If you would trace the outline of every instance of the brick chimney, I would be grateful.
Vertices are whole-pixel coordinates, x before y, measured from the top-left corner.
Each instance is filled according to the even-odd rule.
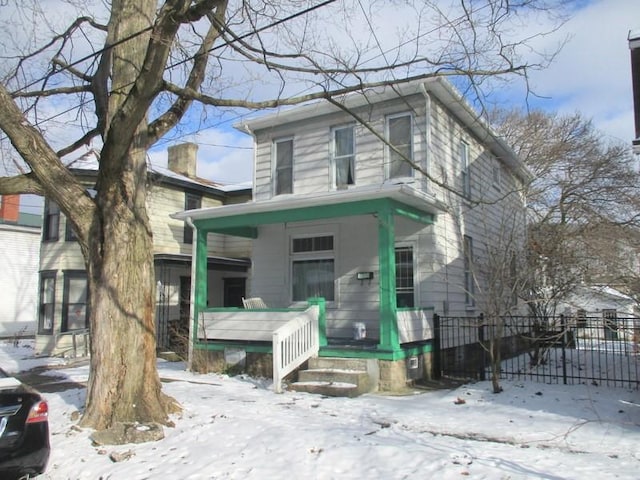
[[[0,196],[0,221],[15,223],[17,223],[19,218],[19,213],[20,195],[16,194],[14,195],[4,195]]]
[[[628,37],[629,46],[631,53],[632,88],[633,92],[634,106],[635,130],[635,140],[633,140],[633,152],[640,155],[640,29],[630,31]]]
[[[195,178],[196,174],[197,155],[198,145],[194,143],[182,143],[184,144],[175,145],[168,148],[168,168],[174,172],[188,177]]]

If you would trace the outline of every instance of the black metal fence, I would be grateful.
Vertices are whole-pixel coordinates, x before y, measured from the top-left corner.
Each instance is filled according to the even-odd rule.
[[[530,316],[489,318],[484,316],[474,317],[442,317],[434,315],[435,370],[438,375],[452,378],[485,380],[491,378],[492,363],[498,366],[496,371],[501,379],[531,380],[549,383],[605,385],[640,389],[640,317],[563,317],[543,318]]]

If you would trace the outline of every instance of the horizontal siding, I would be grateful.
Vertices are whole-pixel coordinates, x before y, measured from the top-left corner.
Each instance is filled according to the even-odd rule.
[[[0,291],[2,291],[2,300],[0,304],[0,336],[8,336],[16,334],[34,334],[37,326],[38,286],[38,275],[40,240],[40,231],[35,229],[22,229],[0,224],[0,263],[3,267],[0,271]]]

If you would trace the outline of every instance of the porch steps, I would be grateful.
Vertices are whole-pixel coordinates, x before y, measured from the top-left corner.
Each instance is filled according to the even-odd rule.
[[[314,357],[309,360],[308,369],[298,371],[298,381],[289,385],[289,390],[297,391],[336,397],[355,397],[373,390],[373,383],[368,372],[366,360],[354,359],[319,357]]]

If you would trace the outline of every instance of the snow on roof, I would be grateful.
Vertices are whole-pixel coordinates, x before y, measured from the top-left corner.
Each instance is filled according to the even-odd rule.
[[[158,175],[175,180],[179,182],[207,188],[212,188],[226,193],[236,191],[244,190],[252,188],[252,182],[247,182],[236,184],[229,184],[225,185],[206,179],[198,177],[189,177],[175,172],[166,167],[156,165],[148,161],[147,166],[149,173]],[[88,172],[97,172],[99,168],[99,152],[92,148],[91,150],[79,157],[70,161],[65,165],[69,168],[77,170],[84,170]]]

